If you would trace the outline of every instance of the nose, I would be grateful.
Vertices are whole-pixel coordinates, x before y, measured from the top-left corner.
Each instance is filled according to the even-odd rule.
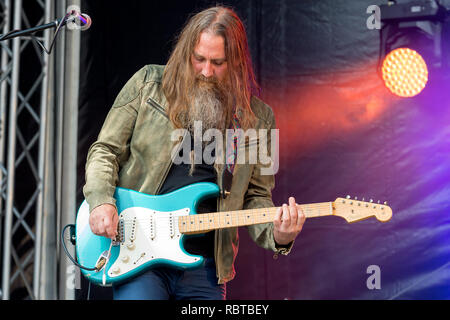
[[[207,78],[211,77],[214,74],[212,66],[210,62],[208,60],[204,65],[202,69],[202,75]]]

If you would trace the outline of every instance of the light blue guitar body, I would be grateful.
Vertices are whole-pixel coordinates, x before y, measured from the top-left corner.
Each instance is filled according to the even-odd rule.
[[[140,274],[152,267],[163,265],[184,269],[200,266],[203,262],[203,256],[189,254],[183,247],[185,235],[180,232],[178,226],[178,217],[196,214],[196,209],[199,203],[208,198],[219,196],[220,189],[215,183],[201,182],[184,187],[164,195],[149,195],[127,189],[117,187],[114,195],[119,216],[119,235],[115,241],[93,234],[89,225],[89,207],[86,201],[83,202],[78,211],[76,222],[76,252],[79,264],[89,268],[97,267],[97,271],[80,270],[89,281],[99,285],[108,286],[125,281],[130,278]]]

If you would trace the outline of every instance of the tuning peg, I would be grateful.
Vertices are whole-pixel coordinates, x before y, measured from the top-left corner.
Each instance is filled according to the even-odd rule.
[[[350,199],[351,198],[349,194],[348,196],[347,194],[346,199]]]
[[[355,200],[358,200],[357,196],[356,198],[355,196]]]
[[[387,205],[389,203],[386,201],[385,200],[384,205]]]
[[[362,201],[365,201],[365,198],[363,196]]]
[[[378,200],[377,203],[380,204],[380,200]]]
[[[368,202],[373,203],[373,199],[369,199],[371,200]]]

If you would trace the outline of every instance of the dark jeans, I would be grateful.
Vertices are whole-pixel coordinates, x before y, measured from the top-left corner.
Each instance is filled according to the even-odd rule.
[[[185,270],[181,270],[165,267],[154,268],[128,282],[113,287],[113,295],[115,300],[166,300],[170,299],[181,300],[226,300],[226,284],[220,285],[217,282],[214,258],[205,258],[204,265],[198,268]]]

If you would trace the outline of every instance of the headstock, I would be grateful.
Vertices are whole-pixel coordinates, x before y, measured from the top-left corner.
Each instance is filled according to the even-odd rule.
[[[348,196],[345,198],[337,198],[333,204],[333,214],[337,216],[343,217],[346,221],[350,223],[366,219],[375,216],[380,222],[385,222],[391,219],[392,215],[392,210],[385,201],[382,205],[379,201],[375,204],[372,199],[369,202],[356,200],[358,198],[352,199]]]

